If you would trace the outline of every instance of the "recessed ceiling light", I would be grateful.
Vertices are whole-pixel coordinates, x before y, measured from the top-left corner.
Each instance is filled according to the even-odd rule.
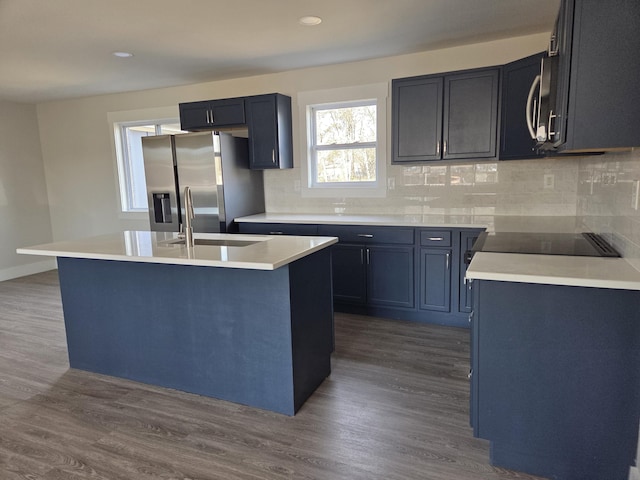
[[[314,26],[319,24],[323,21],[320,17],[314,16],[304,16],[300,18],[299,18],[298,22],[302,25],[307,26]]]
[[[121,51],[118,51],[111,53],[115,56],[121,58],[128,58],[133,57],[133,54],[128,52]]]

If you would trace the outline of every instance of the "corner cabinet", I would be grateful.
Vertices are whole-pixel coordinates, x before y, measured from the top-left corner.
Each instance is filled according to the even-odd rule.
[[[488,68],[458,72],[442,75],[430,75],[392,80],[392,163],[398,163],[475,158],[496,158],[500,68]]]
[[[291,101],[290,97],[279,94],[268,94],[249,97],[245,98],[249,139],[250,169],[272,169],[293,168],[292,124]]]
[[[192,131],[209,130],[221,127],[240,126],[246,123],[244,98],[232,98],[227,99],[180,103],[179,106],[181,129],[187,131]]]
[[[555,39],[558,45],[559,71],[569,79],[563,79],[552,93],[561,99],[566,98],[566,102],[559,102],[554,130],[561,132],[554,139],[560,151],[578,151],[635,147],[640,146],[640,90],[637,85],[640,74],[640,28],[640,2],[636,0],[612,0],[605,2],[594,0],[562,0]]]
[[[459,289],[458,312],[471,313],[473,306],[473,299],[472,282],[465,279],[468,266],[466,258],[468,252],[470,252],[475,242],[482,231],[483,230],[463,230],[460,234],[460,251],[459,274]]]

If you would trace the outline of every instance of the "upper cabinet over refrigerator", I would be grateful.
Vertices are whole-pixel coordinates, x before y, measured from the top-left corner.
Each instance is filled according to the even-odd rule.
[[[540,148],[565,152],[587,152],[640,146],[640,27],[640,0],[562,0],[555,30],[551,38],[548,57],[543,60],[539,81],[539,97],[533,98],[527,108],[532,126],[532,133]]]
[[[249,168],[256,170],[293,168],[293,147],[292,124],[291,97],[277,93],[183,103],[179,104],[181,128],[188,131],[211,131],[247,129],[249,140]]]

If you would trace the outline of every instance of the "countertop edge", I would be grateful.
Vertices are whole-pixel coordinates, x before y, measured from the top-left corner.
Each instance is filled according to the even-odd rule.
[[[73,258],[140,263],[172,264],[177,265],[228,268],[251,270],[274,270],[294,262],[304,257],[329,247],[339,241],[336,237],[321,236],[305,237],[306,241],[312,238],[320,241],[320,243],[296,249],[292,253],[283,255],[275,255],[274,261],[244,260],[224,260],[200,258],[193,258],[174,256],[152,256],[132,255],[110,252],[91,251],[90,247],[83,249],[76,247],[56,248],[56,245],[64,245],[70,242],[56,242],[48,244],[17,248],[16,253],[20,254],[61,258]],[[216,248],[205,246],[196,246],[196,249]],[[106,236],[100,236],[92,238],[103,238]],[[278,242],[278,237],[273,238]]]
[[[478,252],[474,256],[466,272],[465,277],[470,280],[481,280],[500,281],[520,283],[541,284],[640,291],[640,272],[623,258],[585,257],[517,254],[488,252]]]

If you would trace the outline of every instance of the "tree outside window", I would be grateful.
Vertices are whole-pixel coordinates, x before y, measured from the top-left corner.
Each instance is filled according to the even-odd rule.
[[[377,111],[375,99],[366,101],[348,102],[312,106],[310,110],[311,132],[311,186],[322,186],[371,185],[377,181]]]

